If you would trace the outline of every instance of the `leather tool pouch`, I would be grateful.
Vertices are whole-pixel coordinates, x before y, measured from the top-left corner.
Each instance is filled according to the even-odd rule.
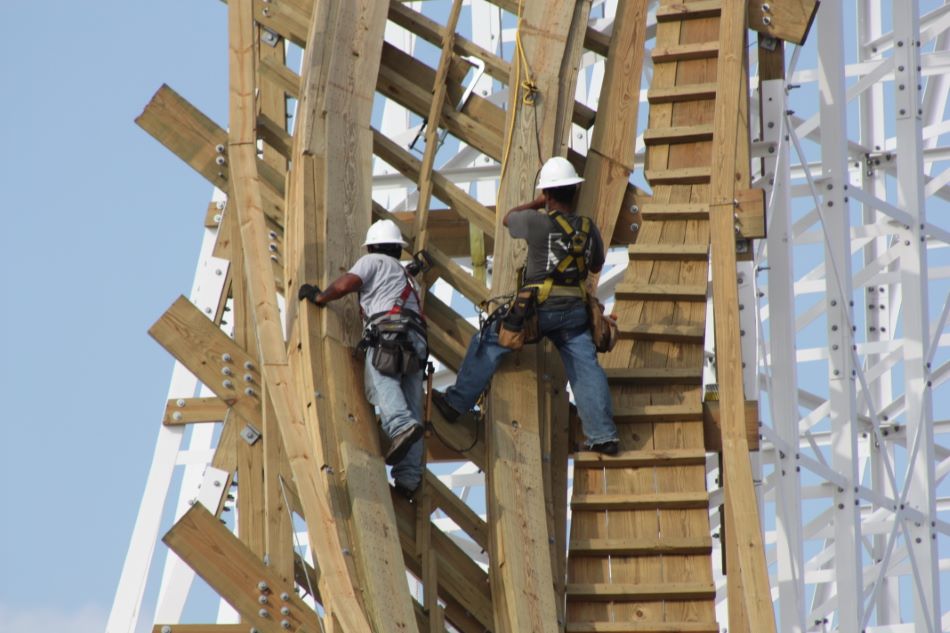
[[[525,344],[537,342],[540,338],[536,295],[537,288],[530,288],[519,291],[507,312],[500,322],[498,343],[502,346],[514,350],[521,349]]]
[[[380,320],[374,325],[375,331],[375,340],[372,345],[373,349],[372,362],[373,367],[382,374],[389,376],[399,376],[418,371],[422,368],[422,363],[415,351],[410,338],[409,330],[411,326],[409,317],[401,315],[392,315]]]
[[[588,293],[586,298],[590,330],[596,350],[601,353],[608,352],[614,348],[619,337],[618,327],[615,320],[604,314],[604,306],[593,293]]]

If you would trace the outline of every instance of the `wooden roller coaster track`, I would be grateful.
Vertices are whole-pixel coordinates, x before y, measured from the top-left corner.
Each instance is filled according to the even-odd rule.
[[[216,399],[189,403],[212,415],[228,410],[213,464],[238,481],[239,539],[213,517],[222,510],[195,505],[163,540],[242,615],[241,631],[417,631],[711,632],[717,631],[706,464],[718,451],[723,462],[730,632],[775,630],[750,470],[739,349],[735,271],[736,215],[761,216],[761,200],[749,191],[748,92],[745,54],[747,1],[659,2],[645,141],[651,197],[632,186],[640,85],[647,32],[647,0],[620,1],[610,35],[588,27],[589,1],[491,0],[518,22],[515,59],[504,59],[455,33],[463,2],[451,1],[445,27],[397,0],[229,0],[230,116],[227,133],[167,86],[160,89],[137,122],[229,196],[219,220],[216,254],[232,262],[223,294],[211,321],[182,298],[154,325],[150,333],[214,392]],[[578,206],[595,218],[606,240],[629,247],[629,262],[614,295],[622,341],[604,358],[621,436],[621,453],[614,459],[571,449],[576,439],[559,359],[542,345],[506,358],[489,395],[483,429],[432,420],[447,444],[472,447],[462,454],[430,441],[428,461],[468,460],[487,473],[487,522],[428,470],[415,504],[389,493],[374,412],[362,395],[362,364],[349,352],[359,335],[357,305],[350,299],[325,310],[291,300],[305,280],[323,285],[358,258],[362,237],[373,218],[395,218],[409,243],[429,249],[435,263],[426,283],[442,279],[474,304],[512,290],[525,247],[506,235],[498,215],[434,169],[439,129],[502,164],[496,208],[505,209],[532,196],[537,165],[552,155],[568,155],[585,177]],[[430,292],[425,299],[432,355],[454,371],[475,328]],[[382,95],[428,121],[422,160],[372,125],[374,100]],[[374,155],[419,186],[416,213],[394,213],[371,200]],[[710,278],[716,330],[720,430],[711,434],[702,381]],[[480,59],[488,76],[511,87],[507,109],[473,93],[462,103],[465,55]],[[598,110],[573,100],[579,61],[586,49],[607,59]],[[383,40],[388,21],[441,49],[435,68]],[[436,509],[452,520],[488,558],[487,570],[432,521]],[[314,566],[294,555],[288,509],[306,522]],[[483,252],[494,246],[493,282],[464,270],[456,258]],[[586,156],[568,148],[571,122],[592,132]],[[302,75],[288,68],[281,41],[303,47]],[[632,204],[643,216],[635,244],[627,227]],[[231,631],[216,625],[175,625],[173,631]],[[295,587],[310,593],[320,606],[316,612],[297,597]],[[298,100],[292,132],[286,125],[288,97]],[[422,584],[419,600],[410,595],[406,571]],[[238,439],[248,425],[262,435],[258,443]],[[233,339],[216,326],[230,309]],[[573,494],[568,498],[568,460],[574,460]],[[432,211],[434,197],[450,209]]]

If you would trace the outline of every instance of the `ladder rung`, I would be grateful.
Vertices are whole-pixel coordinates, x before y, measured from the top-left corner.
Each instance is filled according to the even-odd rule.
[[[667,22],[680,20],[706,18],[709,17],[718,17],[721,13],[721,4],[720,0],[707,0],[688,3],[681,2],[658,7],[656,11],[656,18],[657,22]]]
[[[628,255],[630,260],[707,260],[709,247],[707,244],[644,244],[633,244],[628,247]]]
[[[699,343],[705,339],[705,327],[701,325],[668,325],[639,324],[631,326],[619,326],[619,338],[642,340],[655,340],[677,342],[690,342]]]
[[[702,83],[700,84],[691,84],[666,88],[651,88],[648,92],[648,102],[652,104],[675,103],[688,101],[707,100],[714,99],[716,95],[717,83]]]
[[[574,511],[598,511],[609,510],[613,511],[636,510],[687,509],[708,508],[708,494],[704,491],[678,492],[635,494],[574,494],[570,504]]]
[[[704,555],[710,553],[712,549],[711,537],[707,535],[695,537],[664,537],[642,538],[602,539],[579,539],[571,541],[569,549],[571,556],[638,556],[669,555]]]
[[[702,184],[706,184],[710,182],[711,178],[711,167],[706,166],[704,167],[690,167],[686,168],[645,170],[644,174],[648,182],[652,185]]]
[[[704,203],[685,203],[679,204],[647,203],[641,206],[641,213],[644,220],[658,221],[681,220],[697,220],[708,219],[708,205]]]
[[[615,290],[615,295],[618,299],[637,300],[643,300],[647,299],[673,301],[706,301],[707,288],[706,284],[690,286],[663,284],[619,283]]]
[[[679,422],[695,422],[703,420],[703,412],[702,405],[698,403],[693,405],[684,404],[668,405],[649,405],[615,408],[614,413],[614,420],[618,423],[656,423]]]
[[[620,383],[657,384],[689,384],[694,383],[699,384],[703,374],[703,367],[699,365],[695,367],[675,368],[646,368],[642,367],[626,368],[604,368],[609,382],[613,384]]]
[[[696,43],[678,44],[654,49],[651,56],[654,63],[660,63],[714,58],[718,57],[719,49],[719,41],[709,41]]]
[[[574,454],[574,469],[583,468],[673,466],[704,465],[706,461],[706,454],[704,449],[669,449],[667,450],[643,450],[623,451],[614,456],[606,456],[600,453],[591,451],[580,451]]]
[[[645,145],[649,146],[663,144],[671,144],[710,141],[713,136],[713,126],[709,124],[705,125],[685,126],[661,128],[651,128],[644,132],[643,138]]]
[[[715,587],[710,583],[690,583],[636,584],[615,584],[611,583],[581,584],[569,583],[566,588],[567,599],[570,601],[585,600],[595,601],[628,602],[671,600],[696,600],[713,599],[715,595]]]
[[[578,622],[568,623],[566,627],[566,633],[720,633],[718,622],[703,623],[699,622],[629,622]]]

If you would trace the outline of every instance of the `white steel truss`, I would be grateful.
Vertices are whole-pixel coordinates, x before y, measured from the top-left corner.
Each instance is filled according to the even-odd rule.
[[[950,333],[945,333],[950,315],[950,126],[950,4],[936,0],[825,0],[804,46],[787,45],[787,79],[757,83],[754,45],[750,51],[752,104],[761,121],[761,136],[753,141],[755,185],[768,193],[768,238],[757,242],[754,261],[741,270],[747,398],[760,400],[762,442],[757,475],[778,630],[789,633],[950,631],[950,496],[950,393]],[[163,428],[107,632],[134,632],[165,501],[172,492],[171,469],[184,461],[179,432]],[[436,169],[486,204],[493,204],[499,165],[451,138],[440,150]],[[460,22],[479,46],[510,59],[514,24],[488,0],[468,0]],[[391,210],[415,208],[414,183],[377,164],[374,198]],[[373,125],[408,148],[422,123],[398,105],[383,98]],[[484,511],[484,479],[469,463],[439,476],[480,514]],[[595,108],[603,72],[603,58],[585,53],[576,98]],[[183,571],[165,570],[160,611],[167,617],[182,611],[188,592],[169,589]],[[504,105],[508,90],[473,69],[467,78],[480,95]],[[618,0],[594,1],[590,25],[609,33]],[[390,24],[386,40],[408,52],[415,51],[416,38]],[[477,561],[484,563],[483,553],[437,514],[435,519]],[[179,501],[195,498],[200,468],[181,485]],[[726,622],[725,580],[717,568],[719,622]],[[432,0],[410,5],[437,18],[446,3]],[[642,130],[652,66],[646,58],[641,102]],[[587,131],[574,127],[573,149],[586,152]],[[606,270],[600,291],[607,299],[619,277]],[[465,300],[443,289],[443,299],[457,306]],[[716,482],[715,459],[708,460],[709,482]],[[711,530],[719,533],[718,512],[710,512]],[[176,373],[170,395],[182,394]],[[638,139],[638,167],[643,167],[642,139]],[[647,189],[639,168],[632,179]],[[652,5],[647,33],[655,32]],[[452,379],[441,371],[436,385]],[[712,505],[722,496],[713,490]]]

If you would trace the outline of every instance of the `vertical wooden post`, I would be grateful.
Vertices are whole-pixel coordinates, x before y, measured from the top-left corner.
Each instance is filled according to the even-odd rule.
[[[728,466],[724,473],[727,533],[729,629],[733,631],[775,632],[775,624],[758,512],[752,481],[752,472],[746,435],[739,328],[734,219],[736,189],[748,187],[748,167],[740,163],[748,151],[748,125],[737,125],[736,112],[741,111],[740,100],[747,90],[740,87],[746,80],[744,61],[746,36],[747,0],[727,0],[723,5],[720,23],[718,85],[714,119],[713,164],[718,167],[713,171],[710,188],[710,230],[717,373],[723,429],[723,456]]]

